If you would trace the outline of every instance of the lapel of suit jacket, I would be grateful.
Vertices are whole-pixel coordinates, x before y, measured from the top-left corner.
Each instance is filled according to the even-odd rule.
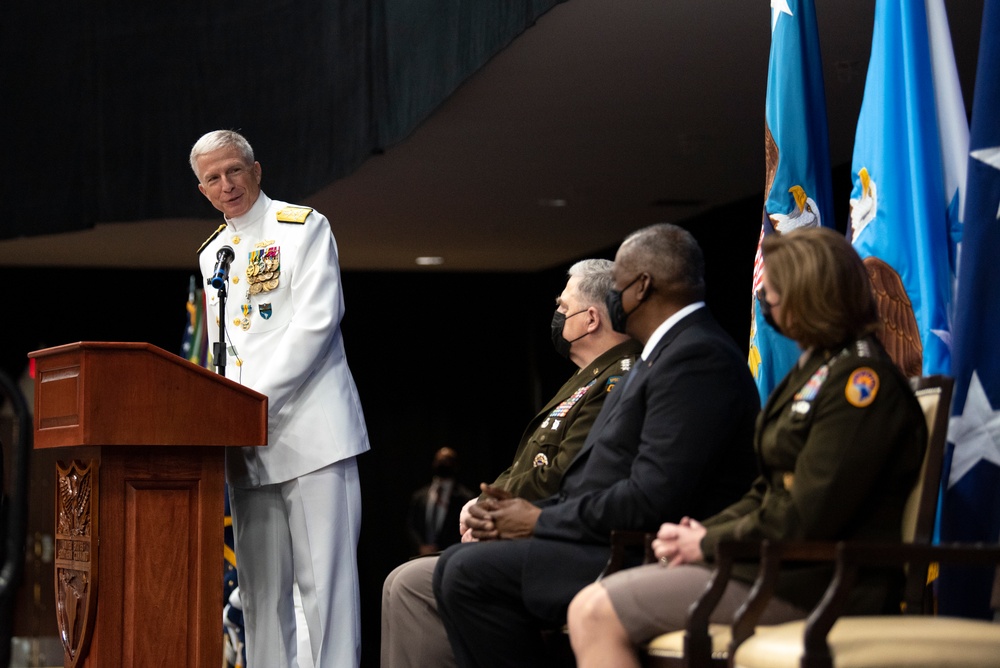
[[[624,385],[620,392],[612,392],[606,401],[581,450],[567,468],[564,478],[575,468],[586,460],[600,431],[610,418],[614,416],[622,402],[628,401],[637,391],[642,384],[648,382],[648,378],[637,377],[630,383],[628,377],[636,373],[640,366],[644,367],[644,374],[650,370],[660,356],[678,336],[682,332],[692,326],[709,321],[711,317],[707,308],[703,307],[691,313],[673,325],[663,336],[650,353],[647,360],[637,359],[633,368],[623,380]]]

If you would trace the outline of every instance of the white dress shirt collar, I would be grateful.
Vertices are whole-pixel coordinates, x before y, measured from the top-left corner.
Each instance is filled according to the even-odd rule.
[[[652,351],[667,332],[678,322],[689,314],[705,306],[705,302],[701,301],[689,304],[676,312],[668,318],[656,328],[644,346],[641,356],[642,360],[647,360]]]

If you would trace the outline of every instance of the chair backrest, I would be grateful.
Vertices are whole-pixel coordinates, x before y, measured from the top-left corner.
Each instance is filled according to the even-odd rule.
[[[951,378],[939,375],[911,379],[911,386],[922,409],[927,426],[928,440],[921,471],[904,507],[902,526],[902,542],[923,545],[931,545],[937,512],[953,383]],[[913,562],[906,569],[906,580],[903,593],[904,611],[915,614],[930,612],[932,608],[932,597],[927,587],[929,564]]]
[[[936,375],[911,379],[911,386],[921,407],[927,424],[928,442],[920,474],[904,508],[902,531],[902,541],[920,544],[930,544],[936,517],[953,383],[953,379],[945,376]]]

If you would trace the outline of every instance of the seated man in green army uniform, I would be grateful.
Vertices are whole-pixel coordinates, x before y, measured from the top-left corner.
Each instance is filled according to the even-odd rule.
[[[607,396],[630,367],[642,348],[638,343],[612,329],[604,299],[613,285],[611,261],[594,259],[579,261],[569,269],[567,285],[556,301],[557,306],[551,325],[553,343],[557,351],[580,367],[527,426],[512,463],[491,485],[528,500],[542,499],[556,492],[564,472],[582,446]],[[451,649],[441,622],[434,614],[436,603],[432,589],[432,577],[438,556],[430,556],[409,561],[395,569],[386,579],[383,590],[381,652],[381,666],[393,668],[454,665]],[[463,534],[463,541],[474,540],[463,525],[453,529]],[[469,506],[477,502],[474,498],[462,511],[463,520],[467,515]]]

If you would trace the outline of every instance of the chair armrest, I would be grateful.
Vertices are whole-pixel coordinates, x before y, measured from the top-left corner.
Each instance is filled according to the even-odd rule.
[[[830,657],[829,647],[826,639],[830,630],[843,611],[857,577],[858,568],[865,565],[902,565],[910,563],[923,564],[934,562],[968,565],[1000,566],[1000,544],[971,543],[936,545],[919,545],[904,543],[876,543],[846,542],[838,545],[835,575],[820,602],[807,619],[804,637],[804,660],[809,657]]]
[[[804,541],[792,542],[764,541],[760,548],[760,565],[757,577],[746,600],[736,613],[732,627],[732,635],[729,650],[730,656],[735,656],[736,649],[747,639],[752,636],[762,614],[772,596],[776,585],[781,564],[785,562],[831,562],[835,560],[837,543],[822,541]]]
[[[621,570],[625,567],[628,551],[639,548],[643,550],[642,564],[652,563],[656,560],[652,550],[651,543],[655,537],[655,533],[632,530],[612,530],[610,537],[611,554],[605,567],[598,577],[598,581],[611,574]]]
[[[757,541],[743,541],[723,540],[716,548],[715,569],[703,593],[689,608],[684,640],[684,654],[691,666],[711,665],[712,642],[709,630],[710,617],[723,595],[730,579],[733,565],[738,562],[755,561],[759,559],[764,545]]]

